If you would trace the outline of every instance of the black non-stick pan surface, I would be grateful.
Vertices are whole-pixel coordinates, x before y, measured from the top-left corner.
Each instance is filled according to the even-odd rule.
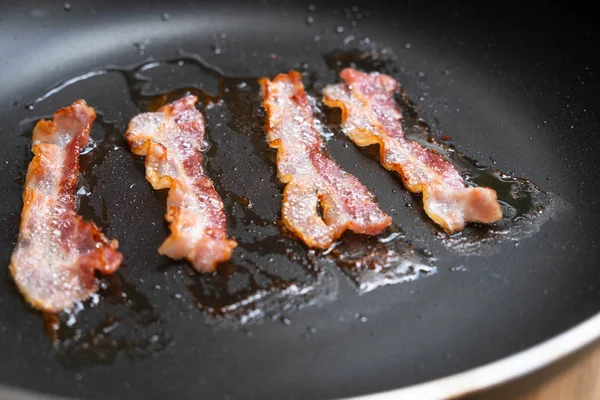
[[[501,3],[473,6],[425,1],[379,3],[368,1],[314,3],[257,1],[113,2],[88,0],[70,2],[0,1],[1,266],[0,291],[0,386],[57,395],[91,398],[330,398],[361,395],[412,385],[474,368],[528,348],[573,327],[600,311],[598,179],[600,172],[598,18],[585,10]],[[279,230],[281,189],[262,131],[264,120],[256,78],[294,69],[302,71],[308,92],[316,96],[324,85],[336,81],[336,70],[353,62],[362,69],[391,73],[402,85],[411,105],[413,123],[419,117],[430,126],[434,137],[484,165],[536,183],[544,192],[539,217],[524,227],[510,220],[504,233],[477,226],[460,238],[447,238],[423,214],[420,197],[406,193],[399,178],[381,167],[370,150],[359,150],[332,125],[326,147],[333,158],[373,190],[382,208],[394,217],[395,231],[438,271],[411,281],[386,286],[361,294],[342,267],[323,261],[327,255],[313,253]],[[109,237],[117,237],[126,260],[115,277],[105,280],[97,303],[87,301],[76,316],[60,315],[60,328],[24,303],[9,275],[8,262],[18,232],[24,176],[30,159],[30,133],[36,121],[82,97],[100,114],[92,134],[98,146],[82,157],[80,213],[99,224]],[[201,277],[185,264],[159,256],[156,249],[169,232],[163,221],[166,193],[153,192],[144,178],[143,161],[130,153],[122,137],[130,118],[187,92],[199,94],[207,125],[206,168],[225,202],[231,234],[241,243],[231,263],[222,266],[215,276]],[[249,307],[229,311],[224,319],[211,317],[223,304],[236,305],[250,292],[264,296]],[[168,63],[147,64],[153,60],[172,60]],[[47,90],[76,76],[52,92]]]

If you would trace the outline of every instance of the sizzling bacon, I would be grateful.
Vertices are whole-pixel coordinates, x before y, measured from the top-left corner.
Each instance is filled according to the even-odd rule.
[[[56,112],[52,121],[41,120],[34,129],[32,151],[35,155],[28,168],[23,198],[24,202],[18,239],[11,258],[10,269],[19,290],[33,306],[43,311],[56,312],[69,308],[76,302],[89,298],[98,288],[94,274],[96,270],[104,274],[113,274],[122,262],[122,254],[117,251],[118,244],[116,240],[109,241],[93,223],[84,221],[75,211],[76,203],[75,192],[79,170],[79,150],[88,144],[90,130],[96,116],[95,111],[82,100],[77,100],[74,104]]]
[[[217,264],[230,258],[236,242],[226,238],[226,220],[221,199],[215,190],[212,182],[204,173],[202,164],[203,156],[201,151],[205,148],[204,135],[204,121],[202,115],[195,107],[197,97],[189,95],[161,108],[156,112],[144,113],[132,118],[125,136],[134,154],[146,157],[146,177],[155,190],[169,188],[165,218],[169,223],[171,234],[159,248],[159,253],[175,259],[187,258],[196,270],[202,272],[213,272]]]
[[[361,147],[379,143],[382,166],[390,170],[395,170],[400,174],[407,189],[415,193],[423,193],[424,208],[427,214],[449,234],[462,230],[469,221],[485,223],[492,223],[502,218],[502,211],[495,191],[489,188],[477,187],[465,187],[465,182],[456,169],[438,153],[424,147],[418,143],[405,138],[401,124],[402,114],[392,97],[398,89],[398,83],[390,76],[377,73],[368,74],[351,68],[345,68],[339,75],[346,82],[327,86],[324,90],[324,101],[328,106],[342,108],[342,127],[354,143]]]
[[[282,219],[286,227],[292,231],[310,247],[327,248],[348,229],[358,233],[371,235],[378,234],[391,223],[391,218],[379,209],[374,197],[357,178],[343,170],[325,154],[321,137],[314,123],[314,117],[298,72],[292,71],[287,74],[280,74],[272,81],[266,78],[260,80],[264,95],[263,105],[267,113],[266,131],[269,145],[277,150],[277,170],[280,181],[285,184],[282,212]],[[318,211],[319,203],[322,211],[322,217]]]

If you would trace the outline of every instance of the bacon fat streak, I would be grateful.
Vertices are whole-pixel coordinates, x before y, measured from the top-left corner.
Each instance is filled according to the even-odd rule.
[[[480,187],[465,187],[465,182],[456,169],[438,153],[424,147],[418,143],[405,138],[401,124],[402,113],[392,97],[398,89],[398,83],[390,76],[377,73],[368,74],[351,68],[346,68],[339,74],[345,83],[327,86],[324,90],[324,101],[328,106],[342,108],[342,128],[355,144],[361,147],[379,143],[382,166],[390,170],[395,170],[400,174],[407,189],[415,193],[423,193],[424,208],[427,214],[449,234],[462,230],[467,222],[494,223],[502,218],[502,211],[497,199],[496,193],[493,189]]]
[[[146,177],[155,190],[169,188],[165,218],[169,223],[171,234],[159,248],[159,253],[175,259],[187,258],[196,270],[202,272],[213,272],[219,262],[229,261],[236,242],[227,238],[226,231],[226,220],[221,199],[215,190],[212,182],[204,173],[202,164],[203,156],[201,151],[205,148],[204,135],[204,121],[202,115],[196,108],[197,97],[189,95],[165,106],[154,112],[144,113],[132,118],[125,136],[133,152],[137,155],[145,156]]]
[[[272,81],[266,78],[260,80],[263,89],[264,99],[263,105],[267,113],[266,129],[268,142],[271,147],[277,149],[277,170],[280,181],[285,184],[282,212],[282,220],[286,227],[293,232],[309,247],[328,248],[347,228],[358,233],[371,235],[378,234],[391,223],[391,218],[380,210],[374,197],[369,191],[357,178],[343,170],[324,153],[322,139],[314,123],[314,117],[298,72],[292,71],[287,74],[280,74]],[[322,211],[320,216],[318,210],[319,204]]]
[[[73,104],[56,112],[52,121],[42,120],[34,128],[32,151],[35,155],[28,168],[23,199],[24,203],[18,239],[11,258],[10,269],[19,290],[34,307],[47,312],[57,312],[71,307],[75,302],[87,299],[98,289],[94,272],[99,271],[104,274],[114,274],[122,261],[122,254],[117,251],[118,244],[116,240],[109,241],[93,223],[84,221],[75,211],[76,203],[75,193],[79,169],[79,150],[88,144],[90,131],[96,116],[95,111],[82,100],[78,100]]]

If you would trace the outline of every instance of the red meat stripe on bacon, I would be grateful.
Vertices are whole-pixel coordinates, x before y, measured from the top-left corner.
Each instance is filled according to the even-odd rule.
[[[502,218],[502,211],[495,191],[489,188],[479,187],[465,187],[465,182],[454,166],[445,160],[443,156],[422,146],[418,143],[405,138],[401,124],[402,113],[392,97],[399,87],[397,82],[390,76],[378,73],[364,73],[351,68],[346,68],[339,74],[345,83],[327,86],[324,90],[324,101],[328,106],[341,108],[343,129],[353,142],[359,146],[379,144],[382,165],[389,170],[395,170],[400,174],[407,189],[412,192],[423,194],[424,209],[428,215],[448,233],[452,233],[463,230],[467,222],[494,223]]]
[[[84,221],[76,212],[75,192],[79,170],[79,150],[88,144],[90,131],[96,116],[95,111],[82,100],[78,100],[73,104],[56,112],[52,121],[42,120],[34,128],[32,151],[35,155],[28,168],[23,199],[24,203],[18,239],[10,260],[10,270],[19,290],[35,308],[48,312],[56,312],[70,308],[75,302],[87,299],[98,289],[94,272],[99,271],[104,274],[112,274],[118,269],[123,257],[117,250],[118,244],[116,240],[109,241],[93,223]]]
[[[186,258],[198,272],[213,272],[218,263],[229,260],[236,243],[226,237],[226,220],[221,199],[215,190],[212,181],[205,175],[202,164],[203,158],[202,151],[205,147],[204,136],[204,121],[202,115],[196,108],[197,97],[189,95],[162,107],[158,111],[140,114],[131,120],[125,137],[135,155],[145,156],[146,177],[155,190],[169,188],[165,218],[169,225],[171,234],[158,249],[159,253],[175,259]]]
[[[301,75],[294,70],[287,74],[280,74],[272,81],[266,78],[260,80],[263,89],[264,99],[263,105],[267,113],[266,129],[268,142],[271,147],[277,149],[277,170],[280,181],[285,184],[282,212],[282,220],[286,227],[293,232],[309,247],[327,248],[348,229],[358,233],[373,235],[378,234],[391,223],[391,218],[380,210],[374,197],[364,185],[359,182],[357,178],[343,170],[324,153],[322,139],[314,123],[314,117],[301,81]],[[320,216],[318,209],[319,204],[322,212]]]

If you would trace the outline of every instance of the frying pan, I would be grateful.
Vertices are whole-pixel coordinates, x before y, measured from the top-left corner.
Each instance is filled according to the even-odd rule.
[[[92,134],[99,146],[82,157],[80,213],[102,226],[108,237],[117,237],[126,259],[116,277],[104,281],[99,303],[87,302],[74,321],[64,316],[59,332],[45,333],[43,317],[23,302],[5,267],[0,283],[0,394],[24,396],[28,393],[89,398],[163,397],[254,398],[334,398],[378,393],[436,398],[455,396],[503,382],[540,367],[600,336],[600,298],[598,186],[600,138],[597,16],[563,5],[461,4],[457,2],[406,1],[387,4],[369,1],[315,3],[266,1],[107,2],[92,0],[69,3],[25,0],[0,2],[0,134],[2,205],[1,264],[7,266],[18,231],[24,175],[31,158],[29,134],[35,122],[80,97],[96,108],[100,116]],[[270,154],[260,135],[265,116],[260,108],[255,78],[295,69],[304,71],[306,88],[314,93],[337,79],[330,55],[351,55],[363,69],[381,69],[397,78],[436,137],[447,135],[457,150],[488,166],[536,182],[556,204],[542,225],[515,240],[499,240],[480,251],[466,253],[454,248],[422,214],[420,199],[405,192],[399,179],[336,131],[326,147],[334,159],[368,186],[411,244],[430,253],[438,273],[360,294],[352,280],[331,264],[308,274],[311,257],[321,257],[281,233],[278,224],[281,193]],[[153,192],[144,179],[143,162],[130,154],[121,137],[131,116],[190,90],[201,95],[210,145],[205,165],[225,203],[231,232],[241,244],[232,262],[212,277],[198,277],[187,265],[160,257],[155,250],[168,232],[163,222],[165,193]],[[270,276],[263,305],[269,312],[244,325],[210,316],[210,300],[228,301],[224,288],[251,274],[257,282]],[[288,292],[277,298],[277,275],[304,287],[321,287],[305,299]],[[175,60],[191,53],[200,61],[147,65],[151,60]],[[57,84],[72,79],[31,107],[25,107]],[[130,71],[144,64],[146,80]],[[234,271],[250,259],[255,269]]]

